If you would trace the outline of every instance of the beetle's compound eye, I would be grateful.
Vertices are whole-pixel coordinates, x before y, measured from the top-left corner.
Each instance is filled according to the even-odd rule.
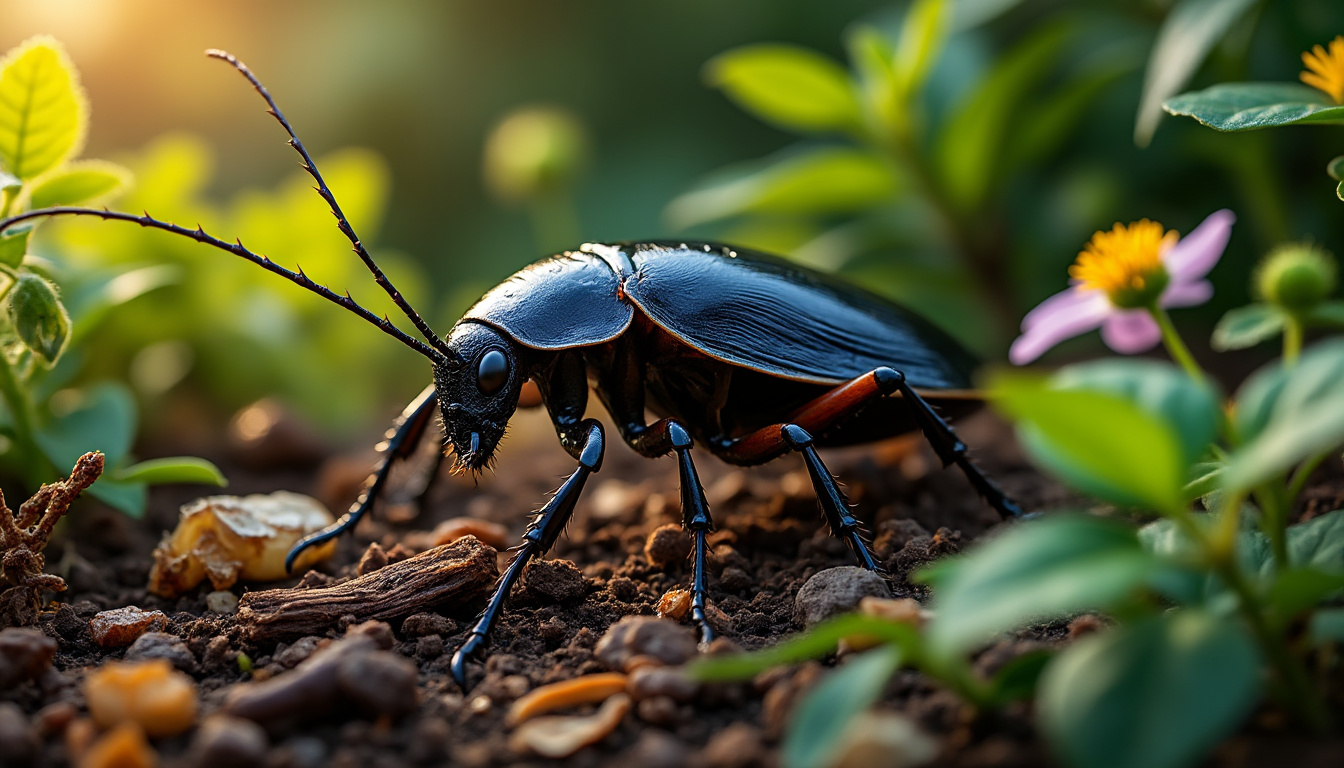
[[[497,349],[490,349],[479,359],[477,370],[477,386],[483,394],[492,395],[505,385],[509,377],[509,363],[503,352]]]

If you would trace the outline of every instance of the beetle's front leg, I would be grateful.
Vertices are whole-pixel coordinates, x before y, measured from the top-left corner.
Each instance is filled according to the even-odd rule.
[[[466,663],[484,648],[513,586],[530,560],[543,555],[549,550],[566,526],[589,475],[600,469],[604,452],[604,432],[600,423],[594,420],[587,420],[576,425],[575,432],[585,435],[578,458],[579,466],[552,497],[537,513],[523,534],[523,539],[513,559],[499,581],[484,611],[466,639],[452,657],[450,668],[453,679],[466,691]]]
[[[373,505],[381,494],[394,463],[411,455],[415,452],[428,428],[437,403],[435,386],[431,383],[406,408],[377,448],[382,455],[381,462],[366,481],[364,489],[346,514],[332,524],[321,530],[304,537],[292,547],[286,558],[285,565],[287,572],[292,571],[293,564],[304,550],[338,536],[354,527]],[[432,473],[423,492],[427,493],[435,478]],[[436,475],[439,465],[436,460],[433,471]]]

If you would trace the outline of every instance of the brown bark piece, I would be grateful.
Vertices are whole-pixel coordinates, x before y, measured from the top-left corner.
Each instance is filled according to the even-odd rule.
[[[342,617],[353,616],[357,621],[402,619],[413,614],[449,606],[460,606],[483,597],[498,577],[495,550],[483,544],[472,535],[333,586],[308,589],[283,589],[248,592],[240,598],[238,616],[244,639],[255,642],[274,641],[311,635],[322,635],[336,626]]]

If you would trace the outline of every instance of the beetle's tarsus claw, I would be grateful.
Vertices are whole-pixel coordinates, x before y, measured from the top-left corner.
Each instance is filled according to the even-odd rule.
[[[473,632],[454,654],[450,663],[450,674],[464,694],[469,690],[466,679],[466,664],[483,648],[485,639],[482,635]]]

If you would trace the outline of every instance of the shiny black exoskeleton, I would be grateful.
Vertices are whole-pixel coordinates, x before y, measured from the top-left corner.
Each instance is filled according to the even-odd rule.
[[[802,454],[829,526],[867,569],[881,570],[839,488],[815,448],[851,444],[922,430],[945,465],[958,464],[983,497],[1005,517],[1021,514],[1016,505],[966,458],[966,449],[930,403],[954,413],[976,405],[969,381],[975,361],[961,346],[922,318],[867,291],[772,257],[722,245],[675,242],[588,244],[525,267],[483,297],[444,337],[437,336],[389,282],[357,238],[309,156],[262,85],[229,54],[211,53],[240,69],[267,101],[361,259],[425,338],[420,342],[351,301],[241,246],[149,217],[80,207],[36,210],[1,222],[0,231],[27,219],[59,215],[90,215],[173,232],[241,256],[354,312],[433,361],[433,382],[410,404],[380,447],[384,455],[354,507],[334,524],[298,543],[288,557],[352,528],[380,497],[393,463],[412,454],[439,412],[445,429],[445,453],[453,453],[459,469],[475,471],[488,465],[529,381],[538,391],[563,447],[579,466],[534,518],[474,629],[452,659],[451,673],[465,688],[466,664],[483,648],[512,587],[529,561],[545,554],[565,527],[588,477],[601,468],[606,442],[603,424],[586,416],[590,388],[601,400],[625,443],[645,457],[675,453],[679,464],[683,524],[693,539],[691,615],[705,641],[714,635],[706,614],[706,539],[714,524],[690,452],[696,443],[730,464],[756,465],[793,451]]]

